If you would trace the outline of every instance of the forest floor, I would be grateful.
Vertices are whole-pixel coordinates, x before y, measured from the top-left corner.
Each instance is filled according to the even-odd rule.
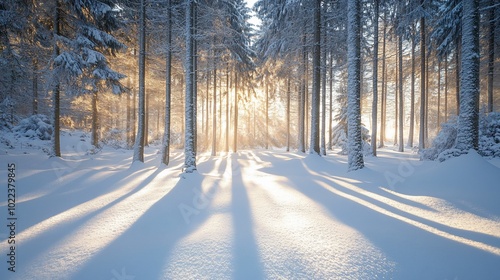
[[[0,229],[0,279],[321,279],[500,279],[500,160],[486,160],[473,153],[443,162],[421,162],[413,152],[398,153],[389,148],[381,149],[378,157],[365,157],[366,169],[347,173],[346,157],[333,153],[325,157],[275,150],[248,150],[212,157],[202,153],[198,158],[198,173],[182,174],[183,156],[181,151],[174,151],[170,166],[161,166],[159,147],[147,147],[144,163],[131,164],[131,151],[106,147],[94,155],[86,153],[88,139],[78,132],[66,133],[62,139],[63,158],[48,158],[39,147],[20,140],[12,141],[14,148],[0,146],[0,178],[3,187],[0,193],[0,218],[3,225]],[[9,216],[7,179],[11,171],[15,173],[15,212]],[[9,271],[12,252],[11,240],[15,241],[15,272]],[[10,217],[16,217],[14,231],[8,227]],[[15,170],[8,171],[8,163],[15,163]]]

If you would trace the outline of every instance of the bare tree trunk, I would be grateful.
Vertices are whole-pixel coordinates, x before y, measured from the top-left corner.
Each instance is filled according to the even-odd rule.
[[[216,53],[214,50],[214,60],[213,81],[213,101],[212,116],[213,114],[212,123],[212,132],[213,136],[212,141],[212,151],[211,156],[215,156],[217,152],[216,149],[217,133],[216,135],[217,129],[217,68],[215,59],[216,55]]]
[[[321,30],[322,36],[323,46],[321,49],[322,58],[320,63],[321,71],[321,116],[320,145],[321,155],[326,155],[326,141],[325,137],[326,131],[326,99],[327,91],[326,93],[327,71],[327,58],[326,43],[327,39],[326,26],[326,22],[323,17],[322,32]]]
[[[132,136],[131,129],[132,131],[131,124],[131,99],[130,94],[128,91],[126,94],[127,105],[126,112],[126,124],[127,142],[127,146],[129,149],[132,145]],[[130,78],[128,78],[128,88],[130,89],[131,87],[130,82]]]
[[[403,97],[403,61],[402,63],[403,57],[403,52],[402,43],[403,39],[402,35],[399,35],[398,40],[398,57],[399,55],[398,62],[399,73],[398,80],[398,106],[399,116],[398,114],[399,122],[399,132],[398,134],[399,138],[398,142],[399,144],[398,151],[403,153],[404,149],[403,131],[404,125],[403,118],[404,114],[403,109],[404,102]]]
[[[332,151],[332,144],[333,146],[332,139],[332,134],[333,114],[333,56],[332,52],[330,52],[329,65],[329,116],[328,129],[329,133],[328,149]]]
[[[420,56],[421,62],[420,68],[421,72],[420,79],[420,116],[419,139],[419,149],[422,150],[425,148],[425,134],[424,136],[425,128],[425,109],[426,99],[425,76],[426,73],[425,68],[426,59],[425,61],[426,53],[425,42],[426,42],[425,19],[424,17],[421,17],[420,22],[420,46],[421,52]],[[420,2],[422,6],[425,0],[421,0]]]
[[[353,171],[364,168],[364,164],[362,148],[360,95],[361,91],[360,86],[360,35],[361,26],[360,21],[360,7],[361,5],[360,0],[348,0],[347,14],[348,22],[347,26],[348,72],[348,144],[348,170]]]
[[[187,0],[186,11],[186,45],[185,78],[186,82],[185,105],[185,156],[184,169],[186,173],[193,173],[196,169],[196,155],[195,130],[194,123],[197,121],[194,119],[195,103],[194,105],[195,95],[194,81],[195,75],[195,67],[194,63],[195,57],[194,40],[195,26],[194,28],[195,0]]]
[[[448,121],[448,55],[446,52],[444,59],[445,57],[444,64],[444,69],[445,73],[444,74],[445,78],[444,85],[444,117],[445,121]]]
[[[441,101],[441,62],[442,61],[438,60],[438,75],[437,88],[438,86],[437,92],[438,94],[437,99],[437,129],[439,132],[441,121],[441,113],[440,109]]]
[[[306,72],[307,54],[306,45],[305,47],[306,41],[306,36],[307,35],[303,34],[302,39],[302,60],[301,64],[300,91],[298,100],[299,104],[298,103],[299,111],[299,123],[298,128],[299,126],[298,141],[298,150],[303,153],[305,153],[305,116],[306,106],[305,108],[306,100]]]
[[[52,149],[53,147],[52,156],[61,157],[60,144],[60,83],[57,77],[57,81],[53,91],[53,118],[54,128],[52,138]],[[54,21],[54,34],[58,36],[60,35],[60,24],[61,4],[59,0],[57,0],[56,8],[55,12]],[[57,42],[54,42],[54,58],[60,55],[60,51]]]
[[[226,113],[226,131],[225,138],[226,136],[225,146],[225,150],[227,154],[229,151],[229,128],[230,124],[229,119],[229,67],[226,67]]]
[[[416,45],[414,35],[415,37],[414,30],[415,26],[413,24],[412,28],[411,47],[411,91],[410,96],[411,94],[410,107],[410,123],[408,141],[408,147],[411,148],[413,147],[414,130],[415,120],[415,65],[415,49]]]
[[[384,147],[385,134],[386,124],[386,108],[387,86],[386,75],[387,77],[386,68],[386,44],[387,22],[387,12],[384,8],[384,15],[383,20],[384,24],[383,31],[383,35],[382,58],[382,85],[381,108],[381,121],[380,128],[379,147]]]
[[[379,4],[379,0],[374,0],[374,43],[373,47],[374,51],[373,56],[373,63],[372,86],[373,90],[372,109],[372,124],[371,139],[372,155],[377,157],[377,124],[378,118],[377,120],[378,111],[377,113],[378,107],[378,32]]]
[[[286,147],[286,151],[289,152],[290,150],[290,94],[291,96],[290,87],[290,77],[288,77],[287,80],[287,100],[286,107],[287,113],[286,111],[287,117],[287,130]]]
[[[237,152],[237,148],[238,128],[238,74],[236,70],[235,72],[234,91],[235,92],[234,101],[234,111],[235,109],[234,116],[234,127],[233,146],[233,152],[235,153]]]
[[[493,87],[495,59],[495,24],[496,26],[495,11],[496,7],[494,6],[495,0],[490,0],[489,2],[490,10],[488,14],[489,23],[488,46],[488,78],[487,82],[488,86],[488,101],[487,112],[493,112]]]
[[[98,100],[98,91],[97,89],[93,89],[92,96],[92,142],[91,144],[96,148],[100,147],[99,146],[98,131],[98,125],[99,127],[98,120],[98,110],[97,106]]]
[[[265,114],[266,128],[265,145],[265,149],[268,149],[269,133],[269,91],[269,82],[267,77],[266,75],[265,82],[265,93],[266,97],[265,104]]]
[[[456,111],[457,117],[460,113],[460,56],[461,58],[460,51],[461,47],[460,46],[460,39],[457,39],[456,45],[455,56],[454,54],[455,59],[455,63],[456,67],[455,72],[455,87],[456,93],[455,91],[456,101]]]
[[[145,47],[146,25],[146,5],[145,0],[141,0],[140,5],[139,48],[139,95],[138,118],[138,123],[137,136],[135,140],[133,162],[137,161],[144,162],[144,150],[145,134],[144,136],[145,128],[145,59],[146,51]]]
[[[32,85],[33,92],[32,107],[32,114],[34,115],[38,114],[38,67],[38,61],[35,57],[33,60]]]
[[[460,114],[458,120],[458,125],[456,148],[466,153],[471,149],[478,150],[479,126],[479,85],[480,81],[479,76],[480,65],[479,34],[479,25],[480,21],[479,8],[479,0],[463,0],[462,27],[462,52],[461,65],[460,100]]]
[[[165,116],[164,131],[163,140],[162,163],[168,166],[170,157],[170,139],[171,117],[171,89],[172,75],[171,71],[172,67],[172,27],[172,0],[167,0],[167,22],[166,55],[166,79],[165,98],[166,96],[165,105]]]

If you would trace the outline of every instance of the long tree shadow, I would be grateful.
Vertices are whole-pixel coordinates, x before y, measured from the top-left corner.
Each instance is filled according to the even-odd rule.
[[[244,184],[239,161],[236,155],[232,155],[232,174],[233,180],[232,184],[231,209],[234,232],[233,257],[233,279],[263,279],[264,275],[258,248],[254,234],[254,227],[250,204],[245,184]]]
[[[169,189],[163,191],[164,195],[159,199],[132,225],[109,244],[103,248],[78,270],[75,279],[108,279],[113,276],[114,271],[120,272],[123,267],[129,275],[133,275],[138,279],[164,279],[170,272],[165,270],[165,265],[170,262],[177,244],[182,240],[198,230],[211,216],[210,207],[213,197],[218,191],[220,179],[214,180],[212,184],[204,189],[202,187],[205,176],[198,173],[182,174],[173,187],[163,186]],[[224,168],[225,163],[221,163],[217,168]]]
[[[494,263],[500,261],[500,257],[485,250],[472,246],[475,241],[468,238],[474,238],[490,247],[495,245],[488,242],[499,241],[490,236],[486,236],[480,233],[461,230],[430,221],[424,217],[418,217],[372,199],[361,193],[349,189],[335,181],[329,180],[311,171],[316,166],[308,166],[308,162],[304,161],[305,171],[302,176],[295,174],[294,178],[298,179],[293,187],[323,206],[336,218],[359,231],[399,265],[394,278],[402,278],[415,277],[415,275],[424,275],[423,278],[452,278],[458,275],[465,278],[477,276],[476,271],[482,271],[489,279],[493,275],[500,276],[500,269],[495,269]],[[467,240],[460,239],[463,235]],[[460,236],[454,239],[454,235]],[[480,258],[481,262],[477,262]]]
[[[162,169],[158,169],[147,177],[134,187],[114,198],[100,205],[99,208],[91,207],[90,210],[78,216],[79,217],[72,216],[68,219],[64,219],[61,223],[55,223],[48,228],[29,238],[22,240],[22,242],[19,246],[19,250],[22,254],[24,252],[22,260],[23,264],[29,264],[45,255],[46,255],[54,249],[60,241],[65,239],[81,230],[81,225],[88,223],[94,218],[112,208],[143,189],[163,171]]]
[[[381,175],[369,169],[347,174],[344,166],[321,158],[306,157],[302,159],[274,163],[272,167],[259,169],[260,171],[286,177],[290,180],[287,186],[299,191],[325,208],[333,218],[337,219],[357,230],[384,252],[389,259],[397,263],[395,278],[410,278],[423,274],[423,278],[452,278],[456,276],[478,278],[474,271],[479,271],[488,279],[496,279],[500,274],[500,269],[496,269],[494,263],[500,260],[499,254],[492,253],[500,250],[499,241],[497,237],[480,232],[465,230],[456,227],[452,224],[440,223],[430,220],[425,216],[419,216],[398,206],[405,205],[420,209],[416,213],[423,211],[434,212],[428,206],[418,203],[409,203],[408,199],[393,195],[379,187]]]

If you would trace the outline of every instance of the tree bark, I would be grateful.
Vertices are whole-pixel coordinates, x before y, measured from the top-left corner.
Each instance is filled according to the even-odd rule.
[[[409,148],[413,148],[414,129],[415,119],[415,64],[415,51],[416,45],[414,36],[415,36],[414,30],[415,26],[413,24],[412,28],[411,47],[411,77],[410,104],[410,121],[408,141],[408,146]]]
[[[478,150],[479,104],[479,72],[480,68],[479,35],[479,0],[463,0],[462,29],[462,48],[461,65],[460,112],[458,120],[457,145],[457,149],[467,152],[470,149]]]
[[[403,93],[403,52],[402,43],[403,39],[402,35],[399,35],[398,40],[398,66],[399,70],[398,83],[398,109],[399,113],[398,117],[399,127],[399,131],[398,135],[399,137],[398,141],[399,145],[398,149],[399,153],[404,151],[404,144],[403,135],[404,123],[403,118],[404,114],[403,110],[404,106]]]
[[[496,23],[495,12],[496,7],[494,6],[495,0],[490,0],[489,3],[490,9],[488,15],[489,23],[488,46],[488,80],[487,78],[488,90],[487,94],[488,96],[488,101],[487,112],[493,112],[493,106],[494,102],[493,98],[493,87],[495,59],[495,27]]]
[[[195,122],[194,117],[194,101],[195,97],[194,78],[195,67],[194,62],[194,56],[195,52],[194,47],[194,21],[193,23],[195,0],[187,0],[186,11],[186,21],[185,25],[186,31],[186,46],[185,69],[185,79],[186,83],[185,96],[185,154],[184,171],[187,173],[193,173],[196,169],[195,133],[196,133],[194,125]]]
[[[425,147],[425,134],[424,136],[425,128],[425,106],[426,102],[425,73],[426,75],[425,67],[426,59],[425,61],[426,53],[426,49],[425,45],[426,39],[425,22],[425,18],[421,16],[420,23],[420,48],[421,52],[420,57],[420,113],[419,141],[419,150],[423,150]],[[421,0],[421,5],[424,5],[424,0]]]
[[[60,144],[60,83],[57,77],[56,78],[57,81],[53,91],[53,120],[54,128],[52,138],[52,149],[53,147],[52,156],[61,157]],[[60,30],[61,4],[59,0],[57,0],[54,19],[54,34],[58,36],[60,35]],[[60,51],[57,42],[54,42],[54,58],[60,55]]]
[[[377,157],[377,126],[378,120],[377,118],[378,114],[377,109],[378,111],[378,32],[379,4],[379,0],[374,0],[374,43],[373,50],[374,48],[373,59],[373,63],[372,86],[373,93],[372,104],[372,122],[371,141],[372,155]]]
[[[166,54],[166,71],[165,106],[165,116],[164,131],[163,140],[162,163],[168,166],[170,158],[170,139],[171,117],[171,89],[172,75],[171,71],[172,67],[172,46],[171,48],[172,40],[172,0],[167,0],[167,21]]]
[[[360,85],[361,76],[360,78],[360,27],[360,0],[348,0],[347,14],[348,22],[347,29],[348,71],[348,141],[349,145],[348,152],[348,170],[352,171],[360,169],[364,167],[363,153],[362,149],[361,122],[360,93],[361,90]]]
[[[290,150],[290,94],[291,96],[290,87],[290,77],[288,77],[287,80],[287,97],[286,108],[287,130],[286,147],[286,151],[289,152]]]
[[[234,91],[235,96],[234,97],[234,111],[235,109],[234,116],[234,127],[233,146],[233,152],[236,153],[237,151],[238,128],[238,74],[236,70],[235,72]]]
[[[145,0],[141,0],[140,5],[139,40],[139,95],[138,118],[138,123],[137,136],[135,140],[133,162],[137,161],[144,162],[144,148],[145,134],[144,136],[145,128],[145,58],[146,52],[145,48],[146,24],[146,5]]]

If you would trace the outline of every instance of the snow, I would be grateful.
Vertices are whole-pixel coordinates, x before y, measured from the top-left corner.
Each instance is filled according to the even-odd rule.
[[[324,157],[279,151],[246,151],[215,157],[200,153],[195,174],[181,173],[184,162],[182,151],[174,151],[168,168],[161,164],[160,147],[145,147],[145,163],[132,163],[132,151],[105,146],[98,154],[87,153],[91,148],[89,137],[78,131],[64,131],[61,138],[63,158],[48,158],[44,152],[51,142],[22,138],[18,142],[13,133],[2,132],[2,138],[9,139],[13,149],[0,142],[1,179],[7,178],[7,163],[16,163],[16,273],[7,270],[8,234],[5,225],[0,228],[0,279],[234,279],[500,279],[500,187],[499,159],[486,160],[474,152],[442,162],[419,161],[417,154],[396,152],[388,149],[379,150],[378,157],[366,157],[364,169],[347,173],[347,157],[334,152]],[[0,192],[0,218],[4,224],[7,220],[7,191]]]

